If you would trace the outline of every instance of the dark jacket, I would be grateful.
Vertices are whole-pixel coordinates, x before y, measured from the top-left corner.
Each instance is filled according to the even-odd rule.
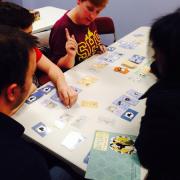
[[[135,144],[140,161],[143,166],[149,170],[148,179],[155,180],[180,180],[180,165],[179,167],[180,159],[180,80],[176,79],[171,79],[170,77],[163,80],[161,80],[151,87],[141,98],[147,98],[145,115],[142,118],[139,134],[136,140]]]
[[[4,114],[0,113],[0,179],[5,180],[50,180],[49,172],[46,163],[40,154],[39,154],[30,147],[22,138],[22,136],[24,132],[24,127],[9,117]]]

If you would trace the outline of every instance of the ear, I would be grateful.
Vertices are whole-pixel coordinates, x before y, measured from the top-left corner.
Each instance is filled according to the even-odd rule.
[[[12,102],[17,101],[17,97],[18,98],[20,94],[20,90],[19,86],[15,83],[12,84],[7,87],[6,96],[8,101]]]

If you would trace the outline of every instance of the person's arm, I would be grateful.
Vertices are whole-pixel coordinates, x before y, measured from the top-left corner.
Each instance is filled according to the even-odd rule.
[[[68,30],[67,28],[65,29],[66,37],[67,40],[65,46],[67,54],[59,59],[57,63],[57,66],[64,68],[69,69],[73,67],[75,63],[75,58],[77,50],[77,43],[75,39],[74,35],[70,35]]]
[[[72,88],[68,86],[65,80],[64,74],[63,73],[59,67],[53,63],[46,57],[43,54],[41,58],[38,62],[37,65],[38,69],[39,69],[46,73],[49,77],[52,82],[53,82],[57,89],[58,94],[60,98],[65,106],[70,106],[70,107],[76,102],[77,98],[77,94]]]

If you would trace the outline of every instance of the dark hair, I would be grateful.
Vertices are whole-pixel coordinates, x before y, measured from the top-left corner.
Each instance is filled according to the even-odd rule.
[[[26,73],[28,69],[29,61],[29,51],[33,49],[33,48],[37,46],[37,38],[21,31],[16,28],[13,28],[8,26],[0,25],[0,92],[1,94],[2,90],[12,83],[16,83],[20,86],[22,87],[24,85],[25,81]]]
[[[5,25],[7,25],[23,29],[29,28],[27,27],[31,26],[35,19],[34,15],[31,13],[26,9],[16,4],[8,2],[1,2],[0,5],[0,24]]]
[[[153,24],[151,28],[150,35],[150,40],[152,44],[152,46],[155,52],[155,61],[161,77],[166,77],[171,76],[175,77],[175,76],[179,77],[180,71],[179,72],[180,64],[180,15],[179,11],[176,10],[176,11],[172,13],[159,18]]]

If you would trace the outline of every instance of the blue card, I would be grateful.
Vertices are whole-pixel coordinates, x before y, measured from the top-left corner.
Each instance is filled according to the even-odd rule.
[[[41,122],[40,122],[31,128],[33,129],[33,130],[42,137],[46,136],[48,133],[48,131],[46,125]]]
[[[88,163],[90,156],[90,151],[86,156],[83,161],[85,164],[89,164]]]
[[[46,86],[38,90],[44,94],[47,94],[52,91],[55,87],[51,85],[46,85]]]
[[[134,118],[138,113],[138,112],[132,109],[128,109],[127,111],[122,114],[121,118],[127,120],[128,121],[132,121]]]
[[[129,61],[133,62],[137,64],[138,64],[142,63],[145,58],[144,56],[137,55],[133,55],[130,59],[129,57]]]
[[[39,91],[38,91],[34,93],[25,101],[25,103],[30,104],[34,102],[39,99],[39,98],[43,96],[43,93]]]

